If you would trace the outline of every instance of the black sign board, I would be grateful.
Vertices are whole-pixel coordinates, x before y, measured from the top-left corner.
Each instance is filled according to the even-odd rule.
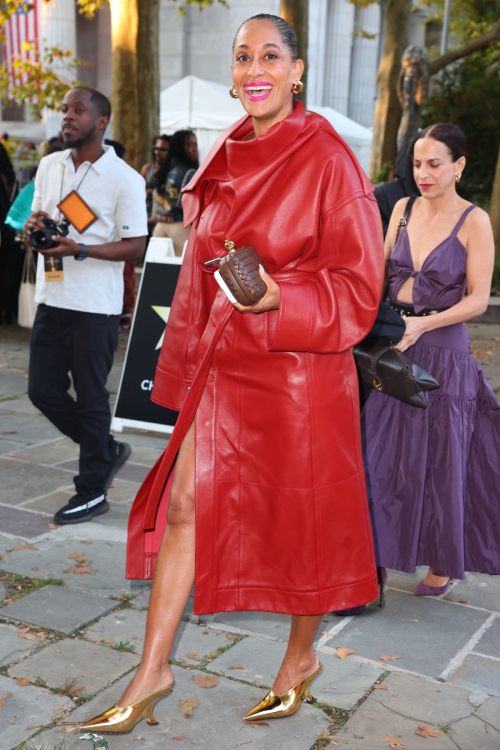
[[[173,429],[178,413],[164,408],[153,402],[150,397],[157,363],[159,357],[165,329],[181,266],[181,258],[167,257],[164,244],[171,240],[152,241],[148,249],[144,266],[118,394],[111,429],[120,432],[124,426],[170,433]]]

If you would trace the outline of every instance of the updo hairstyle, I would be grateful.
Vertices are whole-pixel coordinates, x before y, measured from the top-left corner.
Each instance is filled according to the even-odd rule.
[[[438,123],[425,128],[418,136],[418,140],[428,137],[432,138],[444,144],[447,148],[452,157],[452,159],[455,163],[461,157],[467,157],[468,153],[468,149],[467,140],[462,130],[457,126],[451,123]]]
[[[251,17],[241,24],[236,33],[233,43],[233,53],[235,46],[237,37],[240,31],[245,24],[253,20],[260,21],[264,20],[271,21],[279,31],[283,43],[289,49],[293,62],[298,61],[298,46],[296,33],[290,24],[282,18],[275,15],[262,13]]]

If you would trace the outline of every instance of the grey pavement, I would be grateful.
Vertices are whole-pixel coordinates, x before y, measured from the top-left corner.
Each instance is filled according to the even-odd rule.
[[[426,571],[420,570],[412,576],[390,570],[385,609],[370,605],[362,617],[337,617],[326,613],[315,646],[324,669],[312,687],[315,704],[306,704],[291,718],[257,726],[244,725],[240,718],[272,685],[287,645],[290,616],[255,612],[214,613],[203,617],[193,616],[193,597],[189,600],[171,655],[176,681],[174,693],[158,703],[155,714],[161,725],[149,726],[144,720],[128,735],[107,737],[110,749],[132,750],[138,740],[148,747],[206,748],[216,750],[252,746],[252,750],[318,750],[333,743],[343,750],[375,750],[392,746],[417,750],[500,750],[500,578],[468,573],[465,581],[455,582],[445,598],[416,598],[411,593]],[[31,404],[26,394],[29,333],[13,326],[0,327],[0,610],[0,750],[69,750],[80,743],[72,726],[114,704],[142,656],[151,582],[125,580],[126,529],[130,508],[141,481],[168,443],[168,436],[130,429],[122,438],[132,445],[132,458],[117,475],[109,492],[110,512],[86,524],[53,528],[52,514],[71,497],[78,456],[77,446],[59,434]],[[496,391],[500,393],[500,325],[471,324],[472,348]],[[122,335],[108,386],[114,400],[126,346],[126,334]],[[180,699],[198,698],[190,720],[180,714]],[[193,677],[216,675],[217,686],[202,689]],[[338,657],[337,646],[353,651],[345,660]]]

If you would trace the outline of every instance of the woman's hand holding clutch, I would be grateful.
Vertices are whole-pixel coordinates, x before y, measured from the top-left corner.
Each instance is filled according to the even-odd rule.
[[[252,306],[244,306],[238,303],[233,303],[234,307],[241,312],[246,312],[259,313],[272,310],[279,309],[280,303],[280,287],[263,268],[262,265],[259,265],[259,274],[264,281],[267,287],[267,291],[264,297],[256,304]]]
[[[406,329],[402,339],[399,342],[394,348],[399,351],[404,352],[416,343],[423,333],[425,333],[428,329],[428,317],[406,317],[405,319]]]

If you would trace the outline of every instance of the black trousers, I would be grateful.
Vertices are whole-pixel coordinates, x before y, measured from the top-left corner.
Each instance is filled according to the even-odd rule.
[[[113,357],[118,341],[120,315],[110,315],[82,312],[39,304],[31,337],[29,372],[29,396],[32,402],[61,432],[80,445],[79,474],[74,480],[77,491],[82,491],[87,494],[102,493],[110,469],[110,449],[112,442],[110,435],[111,414],[106,383],[113,361]],[[68,392],[71,384],[70,373],[76,393],[76,401]]]

